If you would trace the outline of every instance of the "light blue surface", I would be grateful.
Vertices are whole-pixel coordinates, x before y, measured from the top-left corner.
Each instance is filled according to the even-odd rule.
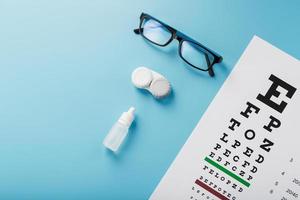
[[[220,1],[208,0],[176,1],[172,0],[156,1],[138,0],[134,1],[84,0],[51,0],[46,1],[32,0],[0,0],[0,170],[0,199],[34,200],[61,199],[109,199],[143,200],[148,198],[213,98],[254,34],[259,36],[299,59],[300,55],[300,17],[299,13],[300,1],[295,0],[287,1]],[[215,65],[216,77],[211,79],[206,73],[199,73],[191,69],[181,61],[177,53],[177,45],[175,41],[167,49],[151,46],[139,36],[135,35],[132,30],[138,26],[139,16],[142,11],[147,12],[182,31],[223,55],[225,61],[220,65]],[[162,73],[171,81],[173,88],[171,97],[163,101],[156,101],[148,94],[135,89],[130,82],[130,76],[133,69],[141,65],[148,66]],[[106,134],[122,112],[127,110],[132,104],[137,110],[137,119],[130,132],[130,136],[119,155],[114,155],[103,148],[102,141]]]

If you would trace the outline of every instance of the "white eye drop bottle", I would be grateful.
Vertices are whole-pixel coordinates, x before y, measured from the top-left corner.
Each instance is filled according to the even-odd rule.
[[[121,144],[122,144],[128,133],[128,130],[132,123],[134,119],[134,115],[135,109],[134,107],[131,107],[128,111],[123,113],[118,120],[113,126],[105,138],[103,142],[103,145],[114,152],[118,151],[119,148]]]

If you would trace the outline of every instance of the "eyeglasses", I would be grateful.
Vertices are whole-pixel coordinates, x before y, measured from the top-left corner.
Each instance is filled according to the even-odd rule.
[[[178,40],[179,44],[179,56],[188,64],[194,68],[203,71],[208,71],[210,76],[214,76],[213,65],[222,61],[222,57],[220,55],[191,38],[179,31],[173,28],[161,21],[145,13],[141,13],[140,20],[139,28],[133,30],[137,34],[141,34],[144,38],[152,43],[162,47],[166,46],[171,43],[173,39]]]

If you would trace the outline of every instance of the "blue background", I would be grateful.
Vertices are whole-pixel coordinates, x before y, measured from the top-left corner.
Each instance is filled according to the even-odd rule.
[[[177,1],[171,0],[157,1],[135,0],[128,1],[74,0],[53,0],[49,1],[29,0],[0,0],[0,199],[36,200],[41,199],[121,199],[140,200],[148,198],[226,78],[254,34],[256,34],[295,57],[300,59],[300,17],[299,13],[300,1],[261,1],[225,1],[205,0]],[[165,49],[153,46],[131,31],[139,24],[139,16],[142,11],[147,12],[184,32],[190,36],[218,52],[224,57],[224,63],[215,66],[216,76],[211,79],[207,74],[193,70],[181,61],[177,53],[177,41]],[[163,101],[157,101],[149,94],[135,89],[130,81],[131,72],[140,65],[148,66],[166,76],[173,86],[173,94]],[[122,112],[127,110],[131,105],[137,108],[137,118],[120,153],[115,155],[104,148],[101,141]]]

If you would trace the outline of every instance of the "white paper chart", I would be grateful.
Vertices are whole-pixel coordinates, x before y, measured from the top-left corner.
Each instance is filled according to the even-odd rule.
[[[150,200],[201,200],[205,199],[216,200],[252,200],[256,199],[263,200],[295,200],[300,199],[300,97],[300,62],[282,51],[256,36],[252,40],[220,90],[201,119],[185,144],[151,196]]]

